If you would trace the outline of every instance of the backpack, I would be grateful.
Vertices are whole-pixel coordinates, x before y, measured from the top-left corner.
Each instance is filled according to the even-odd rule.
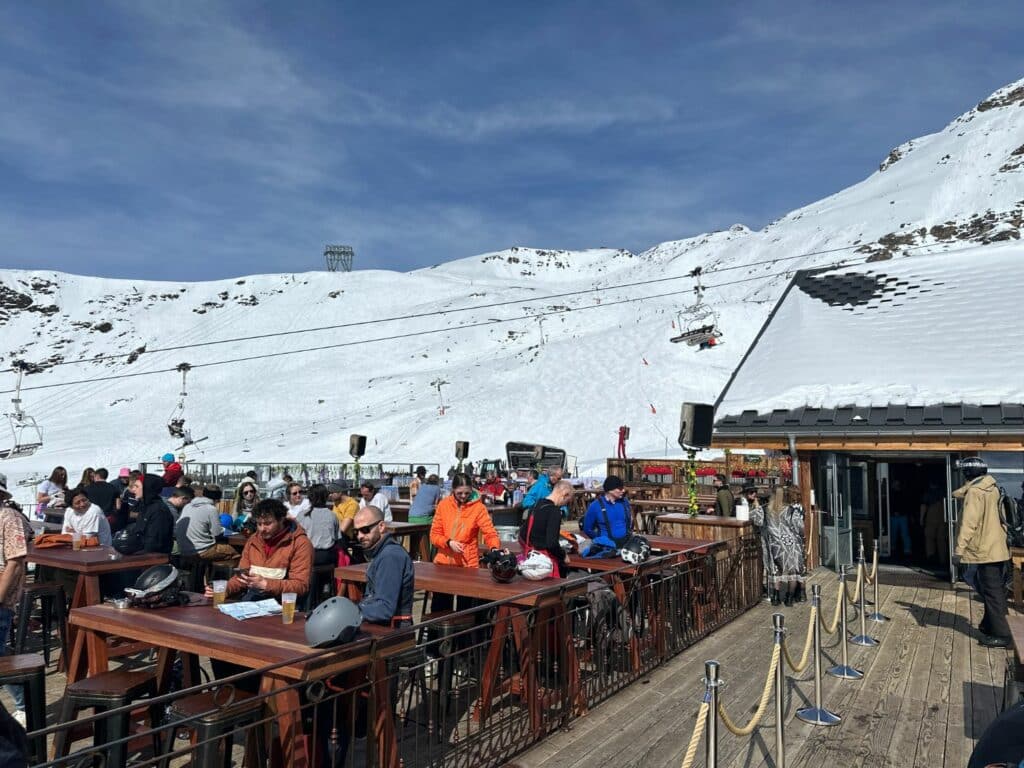
[[[999,486],[999,497],[998,506],[1001,524],[1006,532],[1008,547],[1024,547],[1024,509],[1018,501],[1008,496],[1002,486]]]

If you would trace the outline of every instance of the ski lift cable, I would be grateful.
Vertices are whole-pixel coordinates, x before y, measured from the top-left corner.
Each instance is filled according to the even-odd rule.
[[[194,364],[192,368],[204,368],[314,352],[322,352],[326,350],[447,333],[481,327],[522,322],[523,318],[492,318],[487,320],[450,327],[408,332],[379,337],[269,353]],[[166,368],[146,371],[139,371],[103,377],[52,383],[23,388],[23,391],[35,391],[91,384],[170,372],[177,368]],[[646,295],[579,307],[555,309],[540,313],[533,316],[567,314],[662,298],[678,297],[689,290],[678,290],[663,293]],[[780,272],[762,274],[704,286],[705,290],[715,289],[792,274],[791,269]],[[867,258],[856,261],[842,261],[827,265],[818,265],[824,269],[832,269],[866,262]],[[600,290],[619,289],[623,287],[653,283],[677,278],[661,278],[654,280],[608,287]],[[217,343],[226,343],[226,341],[186,345],[190,348]],[[0,390],[0,394],[8,394],[15,390]],[[68,364],[76,361],[67,361],[56,365]],[[152,352],[167,351],[176,348],[165,349]],[[281,332],[295,333],[300,331]]]
[[[469,306],[452,308],[306,328],[271,332],[260,334],[176,345],[145,350],[140,356],[248,341],[264,340],[286,336],[374,325],[391,322],[426,318],[496,308],[609,291],[619,291],[624,288],[639,287],[678,280],[699,278],[699,276],[791,260],[845,251],[861,247],[857,245],[809,252],[709,270],[697,268],[686,274],[670,276],[564,292]],[[69,365],[100,362],[119,359],[130,356],[132,352],[59,361],[43,366],[48,369]],[[848,262],[854,264],[864,260],[858,259]],[[843,266],[840,262],[831,266]],[[765,279],[771,275],[761,275]]]

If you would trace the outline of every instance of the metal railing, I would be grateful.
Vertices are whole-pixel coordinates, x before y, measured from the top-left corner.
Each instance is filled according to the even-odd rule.
[[[340,649],[312,652],[305,660],[333,674],[340,660],[358,659],[352,670],[329,678],[310,671],[310,679],[240,701],[235,688],[253,688],[275,667],[246,672],[78,721],[78,729],[154,703],[168,714],[161,722],[123,740],[128,746],[127,766],[161,765],[153,737],[179,757],[204,747],[181,739],[188,726],[215,715],[228,719],[243,707],[256,707],[256,716],[238,719],[233,729],[236,763],[246,750],[280,743],[270,726],[276,721],[282,729],[282,695],[291,690],[299,708],[293,720],[303,733],[311,766],[498,766],[554,730],[564,726],[759,602],[761,595],[760,539],[752,535],[710,548],[706,554],[682,562],[678,553],[655,557],[636,568],[627,566],[574,579],[523,583],[525,594],[512,601],[476,604],[457,612],[425,613],[424,620],[403,633],[357,641]],[[89,741],[78,741],[72,754],[49,761],[45,766],[77,766],[96,755]],[[191,719],[170,715],[195,696],[215,692],[206,714],[193,712]],[[35,734],[51,737],[70,724],[57,724]]]

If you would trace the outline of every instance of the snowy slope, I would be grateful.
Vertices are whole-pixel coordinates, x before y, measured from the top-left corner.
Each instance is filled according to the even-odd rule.
[[[49,368],[26,379],[26,388],[82,380],[74,386],[25,392],[24,405],[46,428],[45,448],[32,457],[0,463],[12,477],[45,472],[58,462],[75,472],[86,464],[115,466],[149,460],[174,447],[164,427],[179,393],[179,374],[165,373],[106,381],[101,378],[228,360],[241,362],[195,369],[190,375],[186,418],[196,437],[209,434],[201,459],[228,461],[345,460],[349,432],[369,435],[369,460],[450,462],[454,440],[470,439],[474,458],[500,455],[507,439],[529,439],[566,447],[585,467],[601,463],[613,450],[618,425],[632,426],[631,454],[674,455],[679,403],[685,400],[713,401],[785,286],[789,270],[851,258],[900,256],[906,247],[938,250],[1019,237],[1024,217],[1024,79],[1001,90],[939,132],[898,147],[864,182],[787,216],[756,233],[743,227],[659,245],[639,255],[610,249],[570,252],[515,248],[408,273],[377,271],[256,276],[201,284],[110,280],[44,272],[0,271],[0,365],[21,358],[39,364],[199,342],[537,298],[532,302],[327,331],[143,355],[129,364],[124,358]],[[691,269],[703,267],[707,302],[717,310],[726,344],[705,353],[669,342],[678,313],[693,303]],[[360,344],[354,343],[434,329],[440,333]],[[544,300],[545,296],[597,287],[605,290]],[[3,390],[14,384],[12,374],[2,375]],[[584,310],[545,316],[558,308]],[[509,322],[459,329],[493,320]]]

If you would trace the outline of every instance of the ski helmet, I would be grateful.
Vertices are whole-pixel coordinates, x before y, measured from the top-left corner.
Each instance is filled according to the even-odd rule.
[[[554,565],[552,559],[547,554],[534,550],[532,550],[523,561],[519,563],[519,571],[527,580],[541,580],[552,577],[554,570]]]
[[[629,537],[620,550],[620,556],[623,561],[632,565],[637,565],[645,561],[649,556],[651,552],[651,547],[646,538],[634,535]]]
[[[135,531],[134,526],[130,526],[117,532],[112,539],[112,545],[115,550],[124,555],[132,555],[136,554],[142,550],[142,543],[141,536]]]
[[[959,461],[957,465],[964,475],[966,479],[972,480],[987,474],[988,470],[987,464],[979,457],[967,457]]]
[[[363,618],[357,606],[350,599],[335,596],[319,604],[309,616],[305,625],[305,634],[308,645],[315,648],[326,648],[349,642],[355,637]]]
[[[489,558],[489,568],[491,576],[497,583],[508,583],[513,580],[517,572],[519,564],[515,555],[509,552],[497,552]]]
[[[129,597],[133,605],[151,608],[157,608],[182,604],[181,586],[178,571],[173,565],[165,564],[151,567],[144,571],[138,578],[133,586],[124,590]]]

